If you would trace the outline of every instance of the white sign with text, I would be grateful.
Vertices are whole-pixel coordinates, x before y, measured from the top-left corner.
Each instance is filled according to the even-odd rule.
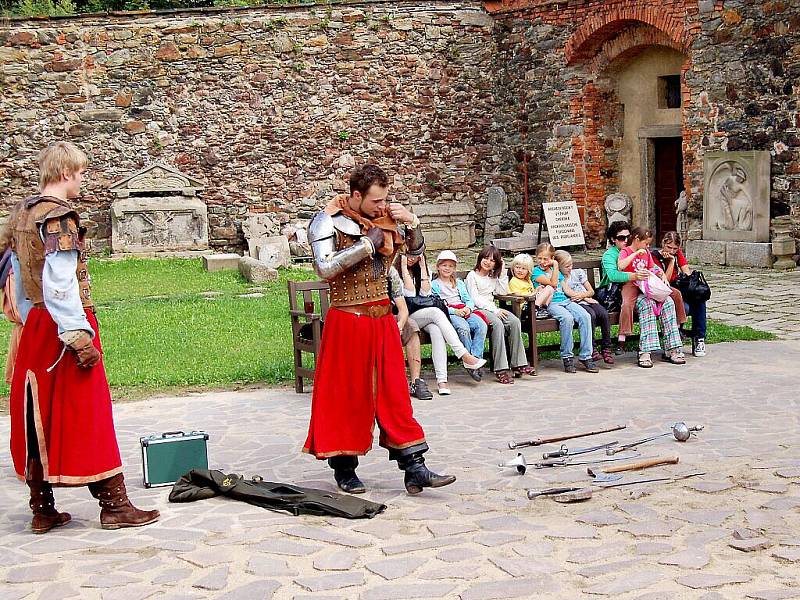
[[[549,202],[543,203],[544,215],[551,245],[557,247],[584,245],[585,241],[576,201],[564,201],[562,202]]]

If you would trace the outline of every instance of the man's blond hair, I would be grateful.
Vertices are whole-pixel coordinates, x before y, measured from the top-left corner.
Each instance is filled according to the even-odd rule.
[[[69,142],[60,141],[51,144],[41,152],[38,158],[40,176],[39,181],[40,191],[49,184],[61,181],[62,174],[66,171],[70,175],[88,166],[88,158],[80,148]]]

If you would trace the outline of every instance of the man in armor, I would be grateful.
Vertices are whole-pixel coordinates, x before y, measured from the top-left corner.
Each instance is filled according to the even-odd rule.
[[[68,142],[56,142],[44,150],[39,157],[41,194],[20,201],[12,210],[3,237],[10,245],[16,282],[15,299],[23,327],[11,385],[10,402],[11,424],[11,452],[16,474],[29,486],[33,533],[43,533],[69,522],[72,517],[55,509],[53,486],[87,485],[101,507],[100,521],[104,530],[145,525],[157,520],[160,512],[135,509],[127,497],[113,421],[111,399],[102,359],[102,351],[91,293],[84,246],[84,229],[69,201],[79,195],[88,160],[81,150]]]
[[[340,489],[352,493],[364,493],[365,487],[356,474],[358,456],[366,454],[372,447],[375,420],[380,428],[380,445],[388,449],[390,460],[396,460],[403,471],[406,490],[410,494],[420,493],[424,487],[440,487],[454,482],[456,477],[438,475],[427,468],[423,455],[428,449],[423,430],[414,418],[406,379],[401,341],[388,296],[388,272],[395,255],[404,243],[409,254],[418,255],[424,252],[424,242],[417,217],[398,203],[387,203],[389,183],[387,175],[377,166],[365,165],[353,170],[350,179],[350,193],[337,196],[310,221],[309,232],[315,270],[318,275],[329,282],[331,307],[326,318],[321,347],[316,366],[309,431],[303,450],[321,459],[327,459]]]

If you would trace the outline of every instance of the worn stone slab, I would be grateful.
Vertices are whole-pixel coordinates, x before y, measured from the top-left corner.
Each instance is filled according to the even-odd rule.
[[[60,582],[52,584],[42,589],[37,598],[37,600],[62,600],[80,595],[80,591],[76,589],[69,583]],[[20,597],[27,595],[29,593],[26,589]]]
[[[306,589],[312,592],[326,591],[364,585],[365,583],[364,574],[356,572],[348,572],[346,573],[333,573],[320,576],[302,577],[295,578],[294,582]]]
[[[325,553],[321,556],[315,557],[313,565],[316,570],[324,570],[345,571],[350,569],[358,562],[359,555],[356,550],[348,549],[343,549]]]
[[[654,520],[659,518],[659,514],[651,508],[641,503],[635,502],[621,502],[616,504],[616,508],[621,511],[636,519],[643,520]]]
[[[203,267],[206,272],[215,272],[225,270],[238,270],[240,255],[233,253],[227,254],[216,254],[204,255],[202,258]]]
[[[800,496],[782,496],[774,498],[769,501],[762,504],[761,507],[780,511],[787,510],[792,510],[800,506]]]
[[[665,554],[673,551],[673,547],[671,544],[655,542],[642,542],[634,545],[634,552],[638,555],[652,555]]]
[[[800,478],[800,467],[790,467],[792,468],[779,469],[775,471],[776,475],[783,478]]]
[[[766,549],[773,546],[773,542],[767,538],[761,537],[752,538],[741,540],[732,540],[728,545],[733,548],[745,552],[751,552]]]
[[[278,271],[256,259],[251,257],[240,257],[238,267],[240,274],[248,281],[252,283],[264,283],[276,280],[278,277]]]
[[[417,556],[409,556],[400,558],[375,561],[369,562],[365,564],[366,569],[388,580],[397,579],[411,574],[421,566],[427,562],[425,558]]]
[[[454,537],[425,540],[418,542],[414,542],[392,546],[384,547],[381,550],[387,555],[391,555],[450,546],[462,543],[465,541],[462,537]]]
[[[491,547],[504,545],[510,543],[524,540],[524,536],[499,532],[488,532],[475,535],[473,539],[474,542],[484,546]]]
[[[755,530],[743,528],[740,528],[733,531],[732,536],[735,540],[746,540],[761,537],[761,533]]]
[[[299,544],[289,540],[271,539],[263,542],[254,547],[257,550],[269,554],[273,554],[295,556],[306,556],[317,552],[321,548],[303,544]]]
[[[586,525],[564,525],[557,528],[549,530],[544,534],[547,538],[570,539],[589,539],[596,538],[598,534],[597,530],[593,527]]]
[[[729,585],[749,582],[752,578],[738,575],[728,575],[705,573],[700,572],[677,578],[675,581],[681,585],[694,589],[707,589]]]
[[[428,529],[434,537],[443,537],[473,532],[478,529],[473,525],[468,524],[446,523],[433,523],[427,526]]]
[[[191,552],[180,554],[178,558],[198,567],[204,568],[209,567],[223,563],[228,563],[234,560],[231,549],[220,549],[208,550],[202,549]]]
[[[736,487],[736,485],[730,482],[722,481],[717,482],[713,481],[695,481],[684,485],[686,487],[692,490],[704,493],[713,494],[726,491]]]
[[[218,591],[224,589],[227,585],[229,570],[228,566],[213,568],[204,576],[192,584],[193,587],[214,591]]]
[[[299,526],[282,529],[284,533],[290,536],[344,546],[354,548],[363,548],[372,545],[371,540],[364,536],[359,536],[345,535],[334,529],[334,530],[308,526]]]
[[[362,600],[395,600],[441,598],[448,597],[451,591],[455,589],[454,584],[440,583],[413,583],[415,584],[393,585],[380,585],[371,587],[362,592],[358,599]]]
[[[800,548],[796,547],[790,548],[781,548],[772,552],[772,556],[782,561],[790,562],[794,563],[800,561]]]
[[[583,567],[577,570],[576,573],[582,577],[591,578],[627,570],[641,564],[640,560],[624,560]]]
[[[61,564],[57,563],[44,563],[12,568],[8,571],[5,577],[6,583],[26,583],[46,581],[51,581],[57,575],[61,568]]]
[[[449,563],[456,563],[473,559],[482,555],[477,551],[470,548],[460,547],[455,548],[446,549],[439,552],[436,556],[439,560]]]
[[[727,519],[735,514],[735,511],[719,510],[691,510],[687,511],[682,511],[675,514],[676,518],[687,521],[691,523],[703,525],[719,526]]]
[[[101,594],[102,600],[118,600],[123,597],[126,600],[144,600],[154,596],[158,591],[149,585],[137,584],[132,585],[127,585],[119,589],[115,588],[104,589]]]
[[[681,524],[664,521],[647,521],[627,524],[618,528],[619,531],[626,532],[636,537],[669,537],[681,528]]]
[[[557,588],[555,583],[551,580],[544,580],[537,578],[528,578],[526,579],[509,579],[497,581],[476,583],[472,585],[460,594],[460,600],[496,600],[512,598],[529,598],[533,589],[538,594],[546,594],[555,592]]]
[[[414,577],[419,580],[451,580],[455,579],[464,580],[470,580],[478,578],[481,574],[475,570],[455,570],[448,567],[419,572]]]
[[[663,577],[661,574],[652,572],[639,572],[620,576],[608,582],[601,583],[588,588],[584,590],[585,593],[595,595],[614,596],[646,588],[658,582],[662,581]]]
[[[105,574],[93,575],[81,583],[81,587],[86,588],[116,588],[141,581],[141,579],[120,573],[111,574],[107,573]]]
[[[279,582],[272,580],[259,580],[239,586],[223,594],[215,596],[215,600],[270,600],[274,594],[281,586]]]
[[[182,568],[178,569],[168,569],[157,574],[152,580],[152,584],[165,584],[170,585],[181,581],[191,576],[193,572],[192,569],[186,568]]]
[[[250,574],[262,577],[272,577],[298,575],[296,569],[290,568],[285,560],[261,555],[251,556],[246,567],[246,572]]]
[[[701,569],[710,563],[710,555],[704,550],[697,548],[689,548],[685,550],[662,558],[658,562],[659,564],[676,566],[687,569]]]

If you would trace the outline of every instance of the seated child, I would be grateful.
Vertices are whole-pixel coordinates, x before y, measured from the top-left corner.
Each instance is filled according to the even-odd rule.
[[[576,373],[573,353],[574,343],[572,335],[573,326],[577,323],[579,327],[580,337],[580,348],[578,358],[579,363],[590,373],[600,372],[592,358],[592,337],[591,318],[586,310],[569,299],[565,294],[563,290],[564,275],[560,273],[559,266],[554,259],[555,248],[548,243],[542,243],[537,248],[536,257],[538,264],[533,273],[533,281],[535,286],[552,286],[555,290],[547,310],[559,323],[560,339],[561,343],[560,352],[563,361],[564,369],[567,373]]]
[[[554,291],[553,286],[545,285],[535,288],[531,278],[533,270],[533,260],[531,256],[527,254],[519,254],[513,260],[511,264],[512,277],[509,282],[509,290],[510,294],[528,297],[534,297],[534,301],[536,309],[535,314],[536,319],[546,319],[550,316],[546,309],[552,298]]]
[[[589,313],[592,321],[592,332],[599,323],[601,330],[601,341],[602,359],[607,364],[615,364],[611,347],[611,334],[609,314],[605,308],[594,298],[594,291],[585,271],[581,269],[573,269],[573,261],[571,255],[566,250],[557,250],[554,256],[565,279],[563,287],[565,293],[572,301],[577,303]],[[593,360],[600,360],[601,354],[595,347],[593,354]]]

